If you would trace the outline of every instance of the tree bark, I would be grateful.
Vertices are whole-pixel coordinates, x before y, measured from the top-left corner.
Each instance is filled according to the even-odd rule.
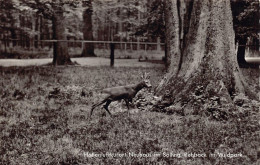
[[[83,36],[84,40],[88,40],[93,41],[93,37],[92,20],[92,15],[93,11],[92,4],[92,0],[88,0],[85,5],[88,7],[84,12],[83,15],[83,19],[84,23],[83,28]],[[94,44],[92,43],[85,43],[84,46],[81,56],[85,57],[90,56],[95,56],[94,51]]]
[[[235,96],[241,93],[253,99],[257,99],[255,93],[251,92],[241,74],[238,65],[235,50],[235,35],[233,30],[231,10],[229,0],[221,0],[217,1],[209,0],[192,0],[187,3],[190,9],[185,12],[192,12],[184,14],[184,22],[189,24],[190,28],[184,27],[186,35],[184,41],[182,51],[180,51],[179,29],[181,28],[179,19],[176,0],[170,0],[167,5],[170,7],[166,10],[166,36],[167,52],[171,61],[168,72],[156,90],[156,94],[162,96],[162,100],[158,103],[157,107],[163,108],[168,107],[180,107],[184,110],[184,114],[196,114],[205,110],[211,111],[216,109],[226,111],[234,108],[233,100]]]
[[[178,71],[178,67],[180,63],[181,56],[180,55],[180,46],[179,37],[180,39],[179,32],[179,19],[177,5],[177,1],[175,0],[165,0],[165,21],[166,27],[165,31],[166,41],[164,42],[168,43],[166,45],[166,67],[168,68],[169,72],[173,72],[176,74]],[[168,66],[172,65],[171,66],[171,67]]]
[[[63,41],[53,42],[54,47],[53,48],[53,65],[63,65],[72,64],[68,52],[68,43]],[[53,37],[54,40],[66,40],[64,24],[64,19],[62,10],[56,10],[56,11],[53,15],[52,19]]]

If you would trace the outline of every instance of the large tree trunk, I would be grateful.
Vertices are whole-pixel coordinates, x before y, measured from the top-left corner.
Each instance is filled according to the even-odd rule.
[[[63,65],[72,64],[68,52],[68,43],[63,41],[57,41],[59,42],[54,42],[53,53],[53,65]],[[52,18],[53,37],[54,40],[66,40],[64,24],[64,19],[62,10],[56,10]]]
[[[169,71],[156,90],[157,95],[162,95],[162,101],[158,103],[158,107],[163,108],[171,106],[173,111],[177,107],[183,109],[185,114],[189,113],[196,114],[205,110],[211,111],[218,110],[228,111],[230,109],[234,108],[233,100],[235,96],[241,93],[250,97],[256,99],[256,95],[250,91],[240,72],[237,62],[235,51],[234,34],[232,22],[232,18],[229,0],[221,0],[217,1],[207,0],[203,0],[181,1],[187,9],[182,22],[188,22],[190,26],[187,32],[187,27],[183,27],[187,34],[184,37],[183,50],[180,51],[179,31],[175,29],[180,29],[180,15],[177,11],[177,4],[175,0],[169,0],[168,4],[166,24],[166,42],[168,46],[168,50],[171,60]]]
[[[92,4],[92,0],[87,0],[84,5],[88,7],[87,8],[84,12],[83,15],[83,23],[84,21],[83,30],[83,36],[84,40],[88,40],[93,41],[93,37],[92,22],[92,15],[93,11]],[[89,56],[95,56],[94,51],[94,44],[92,43],[85,43],[84,46],[81,57],[82,56],[86,57]]]

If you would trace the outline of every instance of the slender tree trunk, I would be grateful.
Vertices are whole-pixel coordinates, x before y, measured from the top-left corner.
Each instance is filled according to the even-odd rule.
[[[166,66],[168,71],[169,69],[169,72],[173,72],[172,71],[176,74],[178,70],[178,68],[180,61],[181,57],[180,55],[179,28],[179,19],[177,5],[177,1],[175,0],[166,0],[164,1],[165,9],[165,21],[166,25],[165,34],[166,38],[165,39],[167,44],[166,45]],[[171,67],[168,66],[172,65],[171,66]]]
[[[7,43],[6,38],[7,38],[5,33],[4,35],[4,53],[7,54]]]
[[[157,37],[157,48],[156,48],[158,52],[161,50],[161,44],[160,37]]]
[[[123,40],[122,36],[123,30],[123,25],[122,20],[123,22],[123,18],[122,15],[123,17],[122,11],[123,13],[121,6],[120,8],[119,11],[120,9],[119,14],[119,20],[120,18],[119,22],[119,26],[120,40],[120,50],[123,50],[123,44],[121,43]]]
[[[24,34],[21,34],[21,43],[23,50],[25,47],[25,38]]]
[[[137,46],[136,50],[139,51],[140,49],[140,38],[141,37],[137,36]],[[138,11],[138,26],[140,26],[141,20],[141,13],[139,9]],[[142,6],[140,2],[138,3],[139,7],[143,7]]]
[[[35,48],[38,48],[39,41],[38,43],[39,38],[39,16],[37,13],[35,21],[35,30],[38,34],[36,34],[34,38],[35,38],[35,41],[36,39],[34,46],[35,44]]]
[[[30,43],[30,36],[28,35],[25,36],[26,42],[26,46],[29,51],[31,46]]]
[[[43,37],[44,25],[44,21],[42,16],[40,16],[40,27],[39,40],[43,40],[44,38]],[[42,49],[43,47],[43,42],[40,42],[40,45]]]
[[[192,11],[190,16],[189,23],[190,27],[185,40],[183,51],[180,51],[179,31],[180,27],[178,24],[180,19],[175,0],[171,0],[167,5],[170,6],[167,13],[166,26],[167,30],[166,38],[167,48],[171,61],[169,71],[165,78],[160,84],[157,89],[157,95],[161,95],[162,99],[157,108],[168,107],[174,111],[176,107],[184,109],[184,114],[196,114],[207,111],[228,111],[234,108],[233,100],[236,95],[241,94],[253,99],[257,99],[255,94],[249,89],[240,72],[237,61],[235,51],[234,34],[232,22],[232,17],[229,0],[210,1],[206,0],[194,0],[190,3]],[[185,18],[190,14],[184,14]],[[186,18],[183,19],[187,22]]]
[[[52,43],[54,44],[53,53],[53,65],[61,65],[72,64],[68,52],[68,43],[66,42],[60,41]],[[52,20],[53,36],[54,41],[55,40],[66,40],[64,24],[64,21],[63,12],[58,10],[54,13]]]
[[[83,15],[83,19],[84,23],[83,28],[83,36],[84,40],[88,40],[93,41],[93,37],[92,20],[92,15],[93,11],[92,4],[92,0],[88,0],[85,5],[88,7],[84,12]],[[83,57],[90,56],[95,56],[94,51],[94,44],[92,43],[85,43],[84,46],[81,56],[85,56]]]
[[[17,43],[16,38],[17,40],[17,35],[16,34],[15,29],[11,29],[11,36],[13,40],[13,47],[16,47]]]

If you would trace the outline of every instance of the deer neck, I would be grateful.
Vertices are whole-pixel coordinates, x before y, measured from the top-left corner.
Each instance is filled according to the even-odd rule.
[[[139,82],[141,83],[136,84],[134,89],[135,89],[137,93],[139,91],[144,87],[143,82]]]

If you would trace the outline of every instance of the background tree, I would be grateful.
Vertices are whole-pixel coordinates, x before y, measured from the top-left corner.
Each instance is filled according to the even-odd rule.
[[[147,37],[151,37],[149,38],[155,39],[158,37],[160,37],[163,41],[165,38],[165,5],[164,0],[151,0],[146,4],[145,4],[147,9],[147,13],[150,13],[146,15],[145,20],[142,21],[142,24],[139,25],[136,32],[136,35],[141,35]]]
[[[190,27],[187,27],[187,34],[183,33],[183,40],[180,40],[180,35],[175,28],[170,28],[171,32],[168,40],[166,39],[170,44],[182,41],[183,51],[177,46],[176,50],[170,50],[172,57],[180,52],[180,60],[172,61],[170,65],[170,69],[165,78],[160,84],[157,89],[157,94],[162,95],[162,99],[157,107],[171,107],[174,111],[176,108],[185,110],[184,114],[190,113],[197,114],[206,111],[213,113],[223,114],[234,108],[233,100],[236,95],[241,93],[251,98],[256,98],[255,94],[251,92],[239,70],[235,52],[235,35],[233,29],[232,16],[230,4],[229,0],[212,1],[202,0],[180,1],[181,9],[176,11],[178,5],[175,0],[168,0],[169,10],[166,10],[171,17],[173,24],[166,19],[166,26],[174,26],[180,30],[181,28],[180,23],[183,22],[189,23]],[[179,13],[183,8],[187,8],[186,13]],[[177,20],[182,18],[182,21]]]
[[[64,2],[60,0],[49,1],[39,0],[20,0],[23,2],[20,4],[20,8],[23,5],[29,7],[34,10],[36,10],[37,13],[41,13],[44,17],[51,20],[52,22],[52,29],[53,33],[52,34],[52,38],[55,40],[66,40],[65,30],[64,23],[66,22],[64,18],[64,12],[67,7],[70,3],[69,4]],[[57,41],[59,42],[54,42],[53,47],[53,65],[59,65],[72,64],[68,52],[68,44],[67,42]]]
[[[83,36],[84,40],[88,40],[92,41],[94,39],[93,36],[92,20],[93,10],[92,4],[92,0],[86,0],[88,1],[83,1],[83,7],[86,7],[85,11],[83,13]],[[85,43],[84,46],[81,56],[95,56],[94,51],[94,44],[92,43]]]
[[[113,41],[135,41],[139,40],[135,34],[137,27],[145,21],[147,1],[146,0],[142,1],[135,0],[131,1],[123,0],[118,0],[104,1],[100,0],[93,3],[94,13],[93,19],[94,29],[94,33],[98,32],[96,36],[99,40],[100,39],[104,38],[104,40]]]
[[[12,2],[13,1],[7,1],[1,0],[0,3],[0,24],[1,38],[3,38],[4,48],[4,52],[6,55],[7,51],[7,43],[8,35],[11,31],[12,37],[13,39],[17,39],[16,38],[15,28],[12,25],[14,21],[14,18],[12,14],[15,10],[15,8]]]
[[[165,35],[166,31],[165,22],[166,17],[165,10],[167,10],[167,8],[165,6],[165,1],[163,0],[151,0],[147,3],[145,4],[147,9],[147,13],[144,18],[136,29],[135,35],[140,36],[143,38],[146,38],[146,41],[156,41],[159,37],[161,41],[165,41]],[[168,58],[167,53],[167,45],[165,45],[165,58],[166,66],[168,69],[169,65],[167,58]]]
[[[235,34],[235,39],[237,43],[242,46],[238,46],[237,57],[240,66],[243,67],[249,66],[248,65],[245,60],[245,52],[246,46],[245,46],[249,40],[248,40],[249,38],[252,42],[248,44],[252,45],[248,48],[259,50],[259,38],[258,34],[259,30],[259,1],[257,0],[231,0],[231,5],[232,9],[234,26]]]
[[[179,14],[175,15],[179,17],[184,14],[184,8],[181,8],[181,4],[179,0],[174,1],[162,0],[150,0],[148,4],[147,2],[148,13],[149,13],[146,17],[146,21],[138,27],[136,34],[139,35],[147,37],[154,41],[155,38],[159,38],[164,41],[165,41],[165,59],[166,68],[169,69],[169,66],[171,62],[171,58],[175,58],[177,61],[180,56],[178,55],[180,52],[175,55],[177,56],[174,56],[168,55],[174,52],[169,52],[174,50],[176,51],[180,50],[181,45],[181,41],[180,43],[175,42],[171,44],[170,45],[169,37],[165,37],[167,36],[171,36],[179,38],[181,40],[183,39],[184,27],[189,25],[186,23],[179,22],[180,28],[175,28],[176,24],[172,18],[174,16],[173,13],[176,12]],[[172,9],[171,5],[168,5],[172,3],[176,3],[177,8],[173,9]],[[177,18],[176,20],[178,21],[182,21],[182,19]],[[176,34],[169,34],[173,32]],[[187,3],[187,8],[188,6],[189,3]],[[176,29],[174,30],[176,31],[172,30],[171,29]],[[167,26],[165,25],[168,24]]]
[[[53,33],[53,39],[62,40],[66,40],[65,32],[65,28],[63,24],[64,22],[63,9],[61,6],[61,4],[54,4],[52,5],[53,11],[53,13],[51,17],[52,21]],[[53,64],[56,65],[72,64],[68,52],[68,43],[66,42],[54,42],[53,57]]]

